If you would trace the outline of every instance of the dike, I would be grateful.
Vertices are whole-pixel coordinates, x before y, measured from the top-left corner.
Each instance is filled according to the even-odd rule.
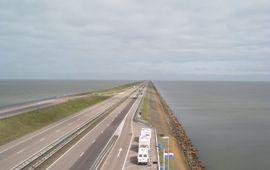
[[[197,156],[198,151],[192,144],[192,143],[180,122],[179,121],[173,113],[166,101],[163,98],[153,83],[151,82],[152,85],[160,100],[165,112],[165,116],[167,117],[168,123],[170,127],[171,132],[176,139],[178,140],[178,144],[179,144],[184,154],[186,163],[189,167],[192,170],[204,170],[205,168],[199,159],[198,154]]]

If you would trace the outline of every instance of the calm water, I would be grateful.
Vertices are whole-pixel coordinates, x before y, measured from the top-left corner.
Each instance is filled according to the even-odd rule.
[[[270,170],[270,82],[154,82],[176,115],[182,122],[186,130],[194,145],[200,150],[199,153],[200,158],[209,170]]]
[[[128,81],[104,81],[82,80],[0,80],[0,107],[3,106],[32,101],[35,100],[43,99],[71,94],[91,91],[99,89],[109,88],[121,84],[128,83]]]

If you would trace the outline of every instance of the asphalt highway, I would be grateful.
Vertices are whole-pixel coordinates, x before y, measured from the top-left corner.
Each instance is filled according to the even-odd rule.
[[[109,154],[102,167],[101,170],[111,170],[109,169],[118,170],[122,170],[125,164],[127,157],[128,152],[131,146],[132,141],[134,136],[133,124],[133,120],[134,114],[136,111],[138,107],[136,107],[130,112],[133,114],[129,114],[127,117],[125,122],[121,133],[115,145]],[[139,99],[143,98],[143,96],[141,95],[139,95]],[[145,89],[144,92],[145,94]]]
[[[136,89],[128,89],[128,90],[117,95],[100,103],[86,109],[80,112],[59,121],[34,132],[14,141],[0,147],[0,163],[1,169],[5,170],[8,169],[12,169],[25,160],[30,157],[58,139],[62,137],[77,127],[81,126],[84,123],[100,114],[133,92]]]
[[[84,94],[82,95],[75,95],[60,97],[56,98],[46,99],[30,102],[8,106],[0,107],[0,118],[3,118],[8,117],[22,113],[39,109],[63,103],[69,100],[73,100],[75,99],[88,97],[90,95]]]
[[[35,110],[37,109],[46,107],[57,104],[64,102],[62,98],[57,98],[59,99],[50,99],[38,101],[32,102],[31,103],[19,104],[12,106],[11,106],[0,108],[0,118],[8,117],[13,115],[29,111]]]
[[[89,132],[85,136],[58,159],[49,167],[46,169],[55,170],[61,169],[64,170],[73,168],[74,169],[89,169],[91,165],[95,160],[108,141],[112,134],[118,126],[118,121],[121,120],[126,113],[124,112],[129,104],[130,106],[134,99],[130,98],[124,102],[118,107],[109,115],[93,129]]]
[[[117,128],[124,118],[133,104],[135,100],[136,99],[132,99],[132,100],[124,109],[109,125],[110,126],[106,128],[103,134],[100,135],[95,141],[90,148],[88,148],[83,157],[77,161],[76,162],[71,168],[71,170],[78,170],[76,169],[85,170],[89,170],[92,165],[97,158],[99,154],[96,153],[101,153],[102,149],[104,148],[111,137],[114,133]]]
[[[139,104],[139,100],[137,100],[130,98],[122,104],[116,109],[98,125],[93,129],[83,138],[58,159],[49,167],[48,166],[47,170],[65,170],[69,169],[74,170],[89,170],[99,155],[110,139],[114,134],[119,125],[123,120],[126,115],[129,115],[134,113]]]
[[[132,138],[132,132],[131,128],[132,116],[134,114],[129,114],[123,127],[121,134],[118,139],[117,142],[110,153],[105,163],[102,168],[102,170],[111,170],[109,169],[117,170],[121,170],[124,165],[125,159],[126,159],[126,155],[129,149],[129,146],[131,142]]]

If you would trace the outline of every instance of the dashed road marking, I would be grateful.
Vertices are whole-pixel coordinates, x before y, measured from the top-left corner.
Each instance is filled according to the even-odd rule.
[[[39,141],[41,142],[45,140],[45,138],[41,138]]]
[[[137,165],[131,165],[126,167],[123,169],[128,169],[136,166]]]
[[[19,151],[18,150],[17,154],[23,153],[22,152],[26,149],[23,149]]]
[[[84,152],[83,151],[80,155],[80,157],[83,156]]]
[[[117,155],[117,159],[119,157],[121,152],[122,152],[122,148],[120,148]]]

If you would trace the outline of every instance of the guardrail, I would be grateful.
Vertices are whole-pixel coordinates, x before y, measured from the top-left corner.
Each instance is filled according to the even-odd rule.
[[[156,150],[157,157],[158,165],[158,170],[160,170],[160,161],[159,152],[158,143],[157,136],[156,127],[155,129],[155,136]]]
[[[121,133],[123,126],[128,115],[129,114],[127,114],[118,127],[115,132],[109,140],[109,141],[105,146],[102,151],[99,155],[90,169],[91,170],[99,170],[99,169],[103,167],[101,167],[103,163],[108,155],[107,153],[109,153],[116,142]],[[143,100],[143,97],[140,101],[139,105],[135,112],[135,114],[137,113]],[[119,133],[118,131],[119,129]]]
[[[112,137],[103,149],[96,160],[95,161],[91,168],[89,169],[92,170],[96,170],[100,169],[100,167],[105,159],[108,155],[107,153],[109,153],[114,145],[118,137],[119,136],[113,135]]]
[[[44,162],[48,159],[54,154],[61,149],[67,144],[77,137],[93,125],[101,121],[108,114],[122,103],[137,90],[134,90],[131,94],[126,97],[109,108],[96,117],[88,121],[81,126],[68,133],[63,137],[57,140],[48,146],[32,156],[14,168],[15,170],[28,169],[30,170],[38,167]]]
[[[134,120],[141,123],[148,125],[150,124],[148,122],[143,120],[139,118],[138,114],[144,101],[145,95],[144,93],[143,96],[143,97],[139,104],[139,106],[136,111],[135,113]],[[145,92],[146,94],[146,89]]]

